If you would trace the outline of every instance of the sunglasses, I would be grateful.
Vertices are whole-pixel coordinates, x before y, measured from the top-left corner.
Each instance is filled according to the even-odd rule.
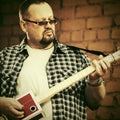
[[[27,19],[23,19],[24,21],[36,24],[40,26],[46,26],[49,22],[50,25],[54,25],[57,24],[57,20],[58,22],[57,18],[54,18],[54,19],[47,21],[34,21]]]

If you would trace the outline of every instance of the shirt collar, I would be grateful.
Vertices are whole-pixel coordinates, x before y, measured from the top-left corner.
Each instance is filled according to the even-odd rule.
[[[66,53],[67,51],[67,50],[66,46],[60,43],[59,43],[55,38],[53,42],[54,44],[54,52],[52,53]],[[23,53],[26,52],[27,37],[25,37],[21,42],[19,48],[19,52]]]
[[[67,51],[67,47],[64,45],[60,43],[55,39],[54,42],[54,53],[66,53]]]
[[[27,37],[24,37],[19,46],[19,51],[17,52],[24,54],[28,54],[27,51],[26,47],[27,43]]]

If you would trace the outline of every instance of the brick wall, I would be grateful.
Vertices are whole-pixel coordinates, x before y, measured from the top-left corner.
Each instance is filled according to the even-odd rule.
[[[120,0],[52,0],[48,2],[52,5],[52,6],[54,10],[55,16],[59,18],[60,19],[59,23],[56,28],[57,34],[57,38],[58,38],[60,42],[71,45],[84,48],[98,50],[108,53],[110,53],[116,51],[117,47],[120,47]],[[120,61],[116,62],[117,63],[112,64],[110,71],[108,72],[104,78],[107,92],[106,96],[102,103],[102,104],[98,110],[94,111],[92,111],[88,109],[88,120],[119,120],[120,118],[120,65]],[[0,3],[0,50],[7,46],[11,46],[11,45],[19,43],[21,39],[22,39],[24,35],[19,26],[18,11],[18,7],[21,0],[1,0]],[[88,54],[91,58],[92,59],[97,59],[97,57],[93,55],[89,54]]]

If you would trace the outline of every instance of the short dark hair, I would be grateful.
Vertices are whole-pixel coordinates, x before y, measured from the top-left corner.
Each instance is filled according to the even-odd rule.
[[[27,15],[27,11],[30,5],[35,4],[46,3],[48,1],[46,0],[27,0],[23,1],[20,5],[19,10],[19,14],[23,16],[22,17],[26,16]]]

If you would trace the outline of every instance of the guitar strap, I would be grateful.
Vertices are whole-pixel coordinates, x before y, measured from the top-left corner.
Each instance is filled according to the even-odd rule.
[[[107,54],[101,51],[90,50],[82,48],[79,48],[82,50],[90,53],[98,56],[101,55],[104,57],[108,55]]]

